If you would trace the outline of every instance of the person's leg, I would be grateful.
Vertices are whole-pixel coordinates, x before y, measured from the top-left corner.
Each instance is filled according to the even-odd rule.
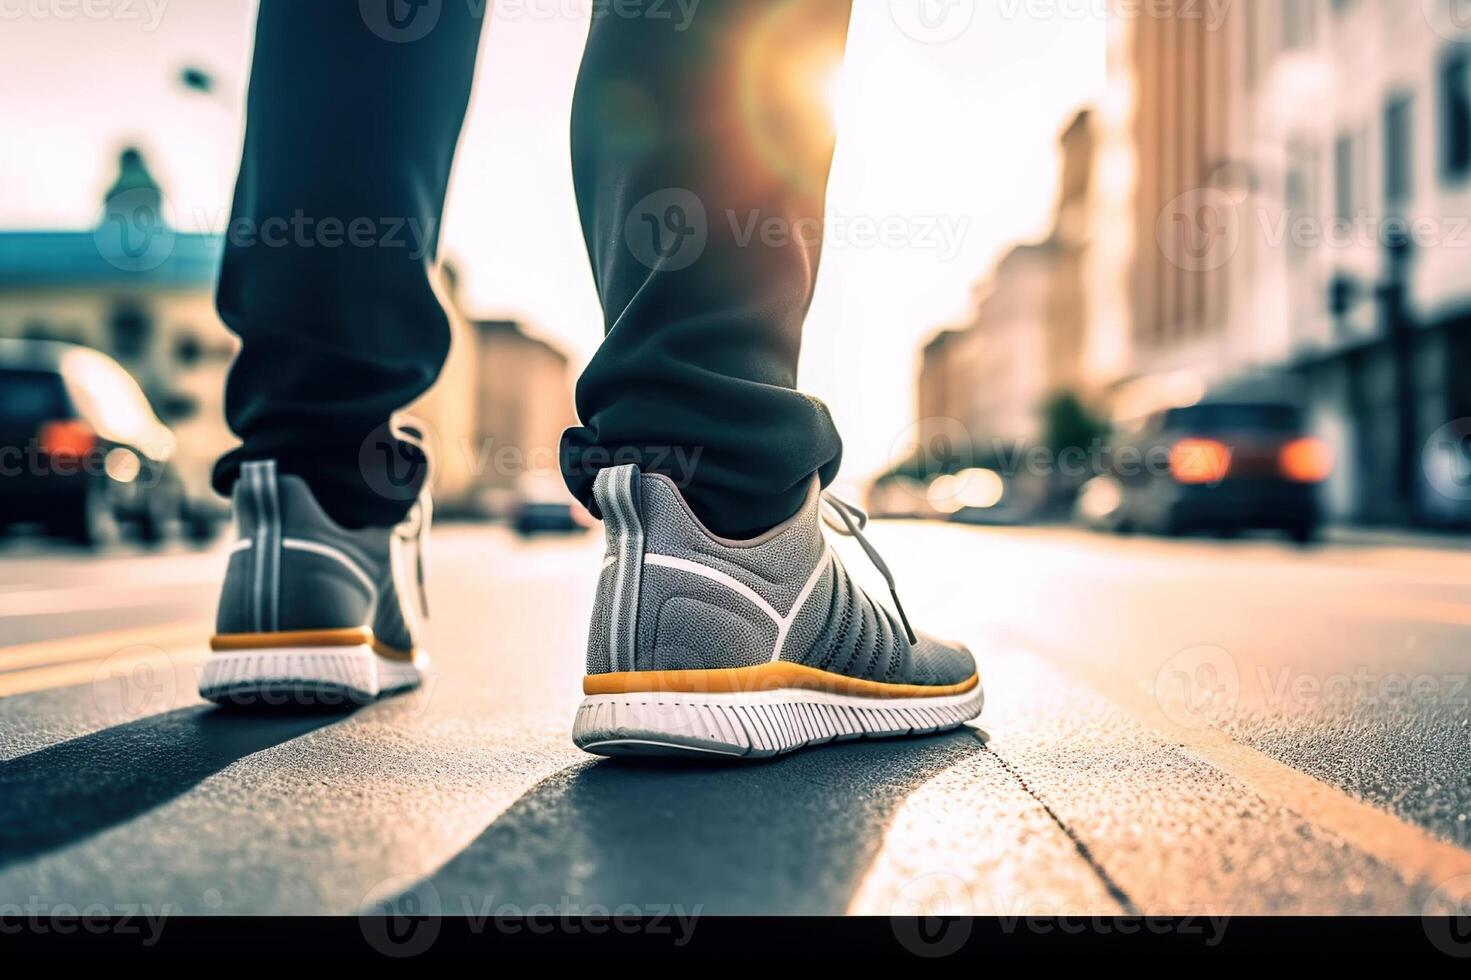
[[[249,100],[247,135],[218,294],[219,314],[243,341],[226,390],[226,418],[244,443],[216,465],[215,487],[232,498],[235,533],[200,693],[209,700],[262,708],[361,702],[419,685],[426,669],[423,555],[430,508],[416,501],[428,470],[424,456],[387,430],[392,415],[428,388],[439,372],[449,344],[448,321],[433,284],[440,215],[473,75],[481,19],[467,5],[406,0],[261,0]]]
[[[596,510],[593,485],[600,468],[627,463],[674,478],[703,522],[729,538],[759,533],[787,519],[803,505],[814,472],[826,483],[836,474],[842,447],[824,404],[795,390],[801,326],[813,295],[820,252],[824,197],[835,137],[824,96],[846,42],[851,0],[726,0],[696,5],[667,5],[668,17],[625,16],[610,7],[594,19],[575,95],[572,122],[573,170],[584,230],[608,335],[577,386],[577,406],[582,426],[568,430],[563,441],[563,469],[573,493]]]
[[[424,4],[394,0],[365,4],[343,0],[264,0],[260,5],[245,145],[218,293],[219,315],[243,342],[226,387],[226,417],[243,444],[220,461],[215,471],[215,488],[228,495],[245,461],[273,459],[282,473],[302,477],[333,520],[346,527],[395,524],[412,506],[426,470],[412,450],[385,435],[389,417],[430,387],[450,345],[448,323],[433,283],[441,210],[473,77],[481,20],[470,4]]]

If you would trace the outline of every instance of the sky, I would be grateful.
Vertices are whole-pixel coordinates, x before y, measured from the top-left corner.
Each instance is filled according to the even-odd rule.
[[[1089,3],[964,0],[856,0],[846,66],[827,97],[838,119],[839,144],[829,191],[828,246],[804,338],[801,386],[827,401],[845,437],[845,478],[858,479],[883,468],[908,448],[919,346],[934,330],[966,321],[974,288],[1007,246],[1046,234],[1057,190],[1056,138],[1076,110],[1101,94],[1105,71],[1105,24]],[[185,230],[222,229],[238,159],[254,0],[87,0],[0,0],[0,228],[88,228],[115,172],[116,149],[130,142],[143,147]],[[444,224],[444,252],[461,270],[465,304],[473,315],[516,315],[564,347],[580,367],[600,340],[601,322],[572,198],[567,128],[572,88],[593,0],[500,0],[482,43],[481,65]],[[187,91],[175,82],[179,67],[205,66],[224,83],[215,98]],[[917,20],[916,3],[951,20]],[[876,226],[887,232],[879,241],[863,232]]]

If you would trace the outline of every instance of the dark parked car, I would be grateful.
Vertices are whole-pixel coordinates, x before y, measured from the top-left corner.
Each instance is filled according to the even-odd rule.
[[[526,536],[544,533],[585,531],[595,523],[585,509],[571,497],[559,473],[537,471],[524,474],[518,479],[516,487],[516,501],[512,515],[512,523],[517,533]]]
[[[1169,535],[1200,531],[1226,533],[1255,529],[1278,530],[1303,543],[1314,539],[1320,524],[1319,486],[1331,474],[1332,460],[1328,445],[1308,434],[1301,410],[1293,404],[1269,402],[1206,402],[1186,407],[1173,408],[1151,415],[1115,445],[1114,476],[1118,484],[1118,509],[1109,522],[1120,531],[1137,530]]]
[[[182,489],[169,461],[174,449],[174,436],[156,415],[135,380],[115,361],[99,351],[75,345],[43,341],[0,340],[0,526],[36,522],[51,532],[92,546],[112,540],[124,523],[135,526],[143,540],[157,541],[180,514]]]

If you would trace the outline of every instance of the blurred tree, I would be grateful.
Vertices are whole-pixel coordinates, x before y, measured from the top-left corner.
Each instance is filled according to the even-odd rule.
[[[1103,439],[1108,433],[1108,425],[1091,412],[1073,392],[1062,392],[1048,401],[1044,407],[1044,437],[1048,448],[1057,454],[1069,448],[1087,449],[1097,440]]]

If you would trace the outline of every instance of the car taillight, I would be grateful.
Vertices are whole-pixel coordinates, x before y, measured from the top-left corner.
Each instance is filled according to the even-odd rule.
[[[1294,440],[1283,447],[1279,454],[1279,465],[1283,476],[1292,481],[1302,483],[1319,483],[1327,479],[1331,474],[1333,463],[1332,449],[1320,439],[1305,437]]]
[[[96,434],[90,425],[80,420],[57,420],[44,423],[38,431],[38,443],[42,452],[53,458],[66,458],[77,459],[88,455],[96,446]]]
[[[1230,447],[1216,440],[1197,438],[1187,438],[1175,443],[1169,454],[1170,471],[1175,480],[1183,484],[1207,484],[1219,482],[1225,478],[1231,468],[1232,452]]]

